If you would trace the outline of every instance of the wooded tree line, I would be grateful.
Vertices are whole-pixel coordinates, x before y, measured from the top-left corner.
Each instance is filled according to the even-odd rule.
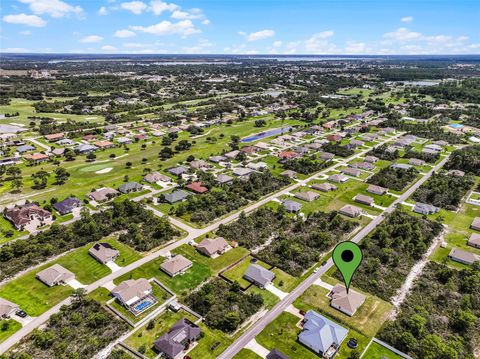
[[[261,295],[257,293],[244,293],[237,281],[231,284],[220,278],[216,278],[205,284],[198,290],[188,296],[185,300],[186,304],[192,309],[202,315],[205,319],[205,324],[214,329],[218,329],[228,333],[232,332],[236,329],[248,318],[260,310],[263,305],[263,299]]]
[[[68,306],[62,306],[59,312],[51,316],[44,329],[36,329],[11,352],[0,357],[2,359],[39,359],[90,358],[129,329],[126,323],[104,309],[102,305],[92,299],[87,299],[79,290],[74,295],[73,303]]]
[[[423,270],[421,276],[416,280],[412,289],[400,308],[400,312],[395,321],[387,323],[379,334],[379,338],[391,344],[398,349],[416,358],[433,359],[473,359],[478,351],[480,316],[480,261],[467,269],[457,270],[438,263],[430,262]]]
[[[127,200],[122,202],[113,202],[112,207],[101,212],[93,214],[83,211],[81,218],[72,224],[64,226],[55,223],[48,229],[35,235],[31,235],[28,239],[8,243],[0,248],[0,281],[30,267],[43,262],[49,258],[67,251],[99,240],[117,231],[127,230],[126,234],[119,236],[120,240],[140,250],[149,250],[173,238],[178,232],[170,226],[168,220],[156,216],[150,211],[145,209],[142,204]]]
[[[451,132],[445,131],[441,127],[445,124],[441,121],[435,120],[424,123],[415,124],[400,120],[396,119],[390,119],[381,123],[381,127],[393,127],[400,131],[404,131],[408,133],[419,137],[426,138],[434,140],[442,140],[452,144],[464,143],[463,136]]]
[[[480,145],[474,145],[458,149],[452,152],[448,161],[445,165],[445,168],[451,170],[451,169],[460,170],[480,177]]]
[[[403,191],[412,181],[416,179],[418,172],[415,168],[406,169],[389,167],[385,167],[368,179],[366,183],[373,184],[398,191]]]
[[[363,263],[357,270],[353,278],[352,285],[375,295],[387,301],[394,295],[404,282],[414,263],[420,259],[436,236],[440,233],[443,227],[440,223],[413,216],[401,210],[397,210],[387,215],[385,220],[378,226],[372,234],[363,239],[360,245],[363,255]],[[334,275],[340,279],[341,275],[337,270]]]
[[[413,195],[413,199],[419,202],[426,203],[449,210],[456,210],[465,194],[472,188],[475,183],[474,178],[468,175],[463,177],[436,173],[434,173],[427,182],[426,182],[415,191]]]
[[[322,160],[320,160],[314,155],[295,159],[288,160],[283,163],[283,168],[288,170],[292,170],[298,173],[306,175],[320,171],[328,166],[328,163]]]

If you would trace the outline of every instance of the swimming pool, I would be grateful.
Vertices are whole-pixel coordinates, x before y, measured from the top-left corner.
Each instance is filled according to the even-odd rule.
[[[464,127],[464,125],[460,124],[450,124],[450,127],[455,129],[459,129]]]
[[[246,143],[255,141],[264,138],[280,134],[286,133],[290,132],[288,131],[294,127],[289,126],[289,127],[278,128],[269,130],[252,135],[241,140],[241,142],[245,142]]]
[[[154,302],[147,299],[138,304],[134,307],[135,311],[140,312],[144,310],[153,304],[153,303]]]

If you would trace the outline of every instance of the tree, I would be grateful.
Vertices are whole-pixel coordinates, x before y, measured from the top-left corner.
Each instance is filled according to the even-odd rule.
[[[126,161],[126,168],[131,168],[132,166],[132,162],[128,161],[127,163]]]
[[[21,173],[22,172],[20,168],[15,166],[14,166],[7,168],[6,172],[9,177],[16,178],[20,177]]]
[[[55,174],[56,184],[61,185],[65,183],[68,179],[70,177],[70,173],[64,168],[62,167],[58,167],[54,172]]]
[[[89,155],[88,153],[86,157],[87,159],[87,160],[92,162],[95,161],[96,157],[97,156],[93,153],[89,153]]]
[[[168,159],[173,157],[174,153],[172,149],[169,147],[164,147],[159,153],[160,158],[164,159]]]
[[[34,188],[37,189],[43,189],[46,187],[48,179],[50,176],[50,174],[48,172],[44,171],[40,171],[33,174],[32,173],[32,177],[34,180]]]
[[[14,192],[20,192],[22,187],[23,187],[23,181],[21,179],[17,178],[15,178],[12,182],[12,187],[14,190]]]

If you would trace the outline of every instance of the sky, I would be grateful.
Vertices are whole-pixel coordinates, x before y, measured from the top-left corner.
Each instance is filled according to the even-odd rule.
[[[381,0],[308,0],[287,1],[283,0],[176,0],[169,2],[154,0],[1,0],[0,5],[0,52],[46,53],[80,53],[229,54],[470,54],[480,54],[480,0]]]

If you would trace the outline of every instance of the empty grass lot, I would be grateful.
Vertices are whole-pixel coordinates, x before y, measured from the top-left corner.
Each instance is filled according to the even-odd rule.
[[[260,359],[263,358],[252,351],[244,348],[238,352],[233,358],[234,359]]]
[[[1,320],[0,323],[0,343],[2,342],[19,330],[22,326],[20,323],[14,320]],[[4,325],[6,326],[4,331]]]
[[[367,336],[373,337],[381,327],[387,318],[392,307],[390,303],[384,301],[374,296],[368,295],[366,300],[353,316],[351,317],[330,306],[330,298],[326,297],[329,291],[322,287],[313,284],[304,294],[295,301],[294,306],[305,311],[312,309],[316,311],[327,315],[336,321],[355,329]]]
[[[401,359],[402,357],[393,352],[377,343],[373,342],[372,342],[368,348],[363,354],[363,357],[367,359]]]

